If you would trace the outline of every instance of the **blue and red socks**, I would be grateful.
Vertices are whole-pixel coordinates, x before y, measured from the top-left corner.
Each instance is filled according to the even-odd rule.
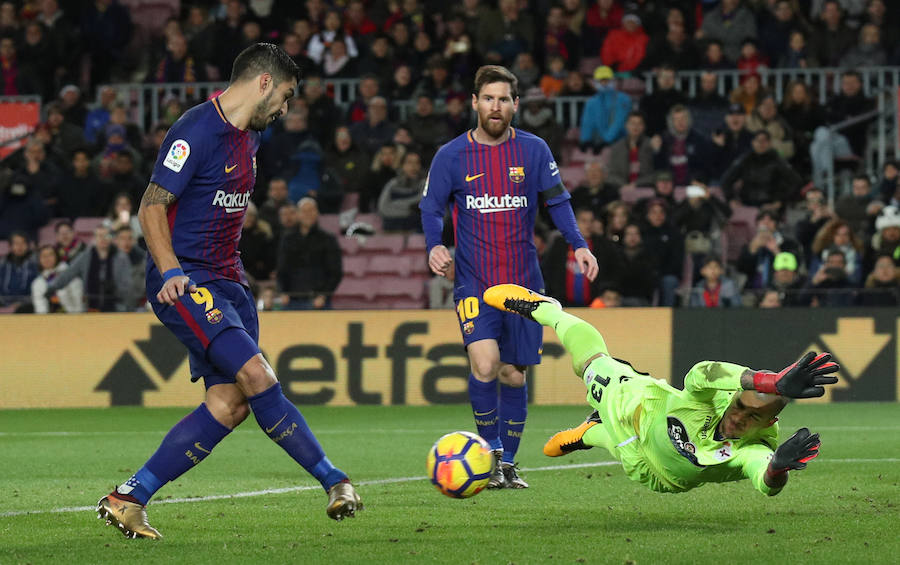
[[[484,382],[477,379],[470,372],[468,384],[469,397],[478,433],[484,439],[489,443],[492,450],[502,449],[498,423],[499,419],[498,408],[498,394],[496,381]]]
[[[316,478],[327,492],[333,485],[347,479],[347,475],[330,462],[298,409],[284,396],[280,383],[277,383],[263,392],[248,398],[250,406],[259,425],[269,437],[283,449],[308,472]]]
[[[168,433],[157,450],[137,472],[122,485],[117,487],[116,492],[121,498],[145,505],[157,490],[167,483],[177,478],[201,462],[223,438],[229,434],[232,430],[215,419],[204,403],[177,423]]]
[[[527,413],[527,384],[517,388],[500,383],[500,396],[499,408],[500,412],[499,433],[503,449],[502,462],[507,463],[513,463],[519,446],[526,421]]]

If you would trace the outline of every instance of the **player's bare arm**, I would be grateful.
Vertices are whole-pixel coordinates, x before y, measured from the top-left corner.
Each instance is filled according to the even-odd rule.
[[[150,182],[142,198],[138,214],[148,249],[160,273],[166,273],[174,269],[181,270],[180,265],[174,251],[167,217],[168,209],[177,199],[174,195],[158,184]],[[183,296],[186,290],[195,290],[188,276],[175,276],[165,281],[157,296],[157,300],[173,306],[180,296]]]
[[[589,281],[594,281],[598,274],[599,270],[597,259],[586,246],[575,250],[574,257],[582,272]]]

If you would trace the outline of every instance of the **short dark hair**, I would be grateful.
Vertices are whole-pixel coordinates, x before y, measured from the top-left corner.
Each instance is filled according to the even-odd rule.
[[[64,226],[66,226],[72,229],[73,225],[71,221],[67,219],[65,219],[58,221],[54,226],[54,232],[58,233],[60,228]]]
[[[867,184],[871,185],[871,180],[869,176],[867,174],[863,173],[859,173],[859,174],[854,175],[852,180],[863,180],[867,182]]]
[[[486,84],[498,82],[505,82],[509,84],[512,97],[514,99],[518,98],[518,80],[516,76],[505,67],[497,65],[486,65],[479,68],[475,75],[474,88],[473,92],[477,97],[481,90]]]
[[[276,84],[285,81],[295,79],[299,84],[301,72],[299,68],[286,52],[276,45],[269,43],[256,43],[243,50],[234,60],[230,82],[234,83],[255,77],[262,73],[270,73]]]

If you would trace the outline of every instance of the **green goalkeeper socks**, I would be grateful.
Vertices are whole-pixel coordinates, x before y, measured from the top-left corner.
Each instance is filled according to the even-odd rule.
[[[581,378],[583,368],[588,359],[600,353],[609,354],[606,345],[601,333],[584,320],[563,311],[556,305],[544,302],[537,307],[532,313],[532,318],[545,326],[552,327],[556,332],[564,347],[571,354],[573,361],[573,368],[576,374]]]

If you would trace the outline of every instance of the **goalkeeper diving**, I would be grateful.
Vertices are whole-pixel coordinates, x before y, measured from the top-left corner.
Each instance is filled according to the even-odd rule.
[[[749,479],[757,490],[770,496],[778,494],[787,482],[789,470],[801,470],[817,455],[821,440],[804,426],[779,446],[777,416],[791,398],[822,397],[825,385],[836,384],[839,367],[827,353],[808,352],[795,363],[776,373],[718,361],[701,361],[686,374],[682,391],[635,369],[627,362],[611,357],[599,331],[585,321],[563,311],[558,301],[517,285],[501,283],[484,291],[484,302],[497,309],[518,314],[554,329],[573,360],[573,368],[587,387],[587,401],[595,410],[581,425],[557,433],[544,445],[544,453],[554,458],[578,450],[602,447],[621,463],[628,477],[658,492],[683,492],[706,483]]]

